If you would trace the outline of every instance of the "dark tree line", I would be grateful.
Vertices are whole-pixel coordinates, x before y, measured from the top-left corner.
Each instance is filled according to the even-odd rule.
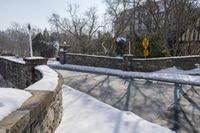
[[[33,39],[32,41],[33,45],[32,43],[33,47],[33,55],[36,56],[40,56],[48,58],[53,57],[55,57],[56,51],[57,49],[55,48],[59,46],[55,46],[58,45],[57,41],[55,40],[53,36],[49,35],[48,31],[46,30],[45,29],[43,33],[41,33],[41,32],[37,34],[36,35]]]

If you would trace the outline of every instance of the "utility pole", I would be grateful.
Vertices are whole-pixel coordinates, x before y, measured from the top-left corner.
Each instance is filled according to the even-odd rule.
[[[134,17],[133,22],[133,38],[132,43],[133,41],[132,48],[132,54],[135,54],[135,26],[136,12],[136,8],[135,10],[136,6],[136,2],[135,4],[136,1],[134,0],[133,3],[134,1],[133,5],[134,11],[133,9],[134,13],[133,11],[134,15],[133,13]]]
[[[130,53],[135,54],[135,26],[136,20],[135,22],[136,16],[136,8],[135,10],[136,6],[136,0],[131,1],[131,0],[127,3],[132,4],[133,2],[133,14],[131,15],[134,15],[130,17],[133,17],[131,19],[131,23],[130,23],[133,28],[129,34],[129,43],[128,41],[129,45],[129,54],[132,54]],[[132,47],[131,45],[132,42]]]
[[[29,42],[30,52],[30,56],[33,57],[32,44],[31,32],[31,28],[30,24],[28,24],[29,38]]]
[[[129,56],[131,53],[131,46],[130,37],[128,41],[129,47]]]

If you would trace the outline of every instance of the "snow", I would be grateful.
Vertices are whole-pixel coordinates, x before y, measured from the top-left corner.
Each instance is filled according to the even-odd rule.
[[[35,67],[35,69],[41,72],[43,76],[42,79],[31,85],[24,90],[45,90],[52,91],[56,89],[58,82],[58,76],[57,72],[56,72],[47,66],[45,65],[39,65]]]
[[[26,91],[17,89],[9,88],[0,88],[0,121],[6,116],[8,115],[19,108],[20,108],[23,103],[30,97],[31,97],[31,93],[30,93]]]
[[[32,57],[25,57],[25,59],[30,59],[28,60],[33,59],[46,59],[43,57],[38,57],[34,56]]]
[[[76,65],[66,64],[61,65],[59,62],[53,62],[55,63],[48,62],[50,67],[60,69],[65,69],[77,71],[77,70],[80,71],[96,73],[111,75],[123,77],[134,78],[148,79],[167,82],[178,83],[193,85],[200,85],[200,76],[193,76],[188,74],[200,74],[200,68],[198,68],[191,70],[186,71],[180,70],[175,69],[177,68],[171,68],[163,70],[156,72],[147,72],[149,73],[142,72],[124,71],[118,69],[114,69],[99,67],[93,67]]]
[[[23,58],[19,58],[14,56],[0,56],[0,58],[6,59],[17,63],[25,64],[25,60],[24,62]]]
[[[25,64],[25,60],[24,62],[23,58],[19,57],[20,58],[13,56],[0,56],[0,58],[6,59],[17,63]],[[44,59],[44,57],[25,57],[25,59],[30,59],[28,60],[33,59]]]
[[[134,114],[134,113],[122,111],[112,107],[112,106],[108,105],[97,100],[88,95],[73,89],[67,86],[63,86],[63,104],[64,112],[61,124],[59,126],[56,130],[55,133],[174,133],[174,132],[166,128],[156,124],[147,121]]]
[[[122,37],[117,37],[116,41],[118,42],[122,41],[126,42],[128,40],[126,38]]]
[[[61,63],[60,62],[55,59],[57,58],[49,58],[47,64],[56,65],[61,65]]]
[[[176,74],[191,75],[200,75],[200,68],[198,68],[200,67],[189,70],[182,70],[178,69],[174,66],[175,67],[169,67],[171,68],[164,69],[154,72],[155,73],[165,73]]]

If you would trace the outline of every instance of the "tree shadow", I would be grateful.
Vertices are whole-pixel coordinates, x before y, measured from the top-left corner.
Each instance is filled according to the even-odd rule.
[[[188,94],[183,91],[182,86],[178,85],[170,85],[170,87],[175,87],[170,90],[166,87],[167,88],[161,88],[157,81],[155,84],[148,81],[148,85],[147,83],[141,84],[149,88],[145,89],[147,88],[143,88],[137,83],[138,82],[133,80],[127,79],[126,81],[128,84],[127,91],[121,96],[117,102],[112,105],[113,106],[120,109],[133,112],[145,119],[168,127],[177,132],[185,132],[185,131],[189,132],[196,133],[200,131],[200,127],[197,125],[200,125],[200,115],[199,109],[200,103],[193,100]],[[195,117],[194,113],[188,112],[187,113],[183,107],[182,108],[181,100],[180,96],[188,101],[191,106],[198,112],[196,113],[199,118],[198,118],[196,123],[195,123],[191,116]],[[166,95],[166,91],[172,91],[171,94],[171,98],[167,93]],[[153,94],[149,94],[148,90],[149,91],[151,91],[151,89],[156,92]],[[193,93],[198,94],[198,91],[194,90]],[[168,109],[171,104],[171,109]],[[163,101],[164,98],[166,100],[164,101]],[[168,101],[167,103],[164,102]],[[187,115],[189,114],[190,116]]]
[[[106,76],[105,78],[94,85],[87,91],[87,93],[91,93],[97,86],[103,86],[104,83],[108,80],[109,80],[109,76]]]
[[[189,95],[188,92],[184,92],[185,88],[181,86],[172,84],[171,83],[152,81],[148,81],[140,79],[131,79],[121,78],[105,75],[91,74],[86,75],[78,75],[72,76],[65,78],[66,82],[72,87],[88,94],[96,98],[101,101],[111,105],[121,110],[130,111],[147,120],[161,125],[170,128],[175,131],[180,132],[188,132],[195,133],[200,132],[200,127],[197,125],[200,125],[200,113],[199,109],[200,105],[199,91],[193,87],[190,89],[193,93]],[[191,105],[193,108],[193,112],[185,107],[186,101],[188,102],[187,105]],[[121,83],[119,88],[118,86],[116,90],[116,85],[113,81],[114,79]],[[199,97],[194,100],[194,95]],[[121,91],[122,88],[125,91]],[[116,80],[120,79],[120,81]]]
[[[186,132],[196,133],[200,132],[200,126],[197,125],[200,125],[200,107],[199,105],[200,103],[198,103],[195,101],[188,95],[190,93],[187,93],[188,91],[194,89],[193,87],[186,92],[183,91],[183,85],[175,83],[174,94],[174,103],[170,109],[173,112],[170,118],[172,118],[172,120],[169,119],[169,121],[172,125],[172,127],[171,129],[177,132],[188,131]],[[181,101],[185,100],[190,104],[193,111],[189,111],[187,107],[186,109],[181,102]],[[192,116],[195,115],[194,110],[196,110],[198,111],[197,115],[199,116],[198,122],[195,122]],[[199,94],[195,92],[197,91],[194,92],[197,94]],[[194,95],[193,96],[194,98]]]

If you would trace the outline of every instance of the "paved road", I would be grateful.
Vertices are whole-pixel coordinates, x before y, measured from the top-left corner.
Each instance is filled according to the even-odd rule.
[[[174,84],[154,81],[149,81],[138,79],[125,79],[118,77],[114,76],[94,74],[88,73],[78,72],[63,70],[56,70],[63,75],[64,81],[65,84],[90,95],[106,103],[119,109],[124,110],[131,111],[143,118],[147,120],[161,125],[169,128],[178,130],[178,132],[182,133],[195,132],[193,133],[200,132],[200,94],[200,89],[196,87],[192,90],[190,86],[183,86],[183,90],[186,91],[187,89],[187,95],[182,96],[178,90],[174,89]],[[186,100],[187,98],[190,102],[190,103]]]

